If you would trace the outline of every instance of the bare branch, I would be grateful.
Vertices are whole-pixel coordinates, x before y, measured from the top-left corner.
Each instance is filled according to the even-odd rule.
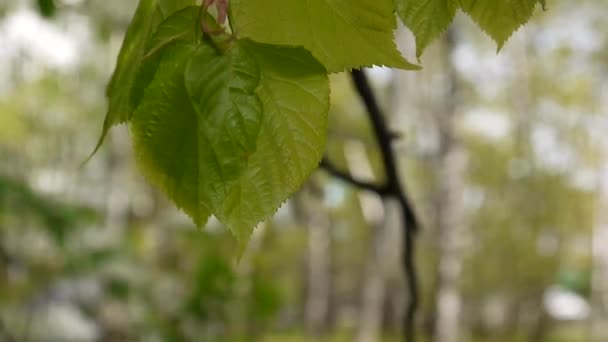
[[[326,171],[333,176],[346,182],[356,187],[374,192],[381,196],[387,194],[387,190],[385,186],[378,185],[360,180],[356,179],[351,175],[338,169],[333,164],[332,165],[326,157],[321,162],[320,166]]]
[[[403,228],[404,232],[402,266],[406,277],[409,295],[409,299],[404,320],[404,341],[409,342],[415,341],[415,315],[417,310],[419,298],[418,283],[414,259],[415,255],[415,234],[418,228],[418,222],[411,203],[408,198],[400,179],[395,154],[391,144],[395,137],[389,129],[375,95],[363,70],[352,70],[351,75],[354,85],[366,108],[377,141],[379,146],[386,178],[385,184],[377,185],[355,179],[351,175],[336,168],[327,159],[323,159],[320,166],[334,176],[362,189],[372,191],[385,198],[392,197],[397,199],[403,216]]]

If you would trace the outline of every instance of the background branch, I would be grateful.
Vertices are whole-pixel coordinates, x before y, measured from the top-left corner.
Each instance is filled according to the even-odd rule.
[[[414,259],[415,255],[415,234],[418,228],[418,222],[411,203],[405,191],[399,176],[396,157],[392,145],[393,135],[389,129],[384,116],[364,71],[360,70],[352,70],[351,77],[354,85],[365,106],[377,141],[380,149],[384,171],[386,175],[386,183],[382,185],[376,185],[355,179],[350,175],[337,169],[325,158],[321,163],[321,167],[334,176],[362,189],[373,191],[382,197],[391,197],[397,199],[403,218],[403,246],[402,265],[406,278],[409,295],[403,326],[404,340],[410,342],[415,340],[415,316],[418,305],[418,282]]]
[[[381,196],[387,195],[387,190],[386,186],[373,184],[373,183],[360,180],[356,179],[352,176],[346,172],[344,172],[335,167],[326,157],[321,162],[320,166],[326,171],[333,176],[346,182],[356,187],[374,192]]]

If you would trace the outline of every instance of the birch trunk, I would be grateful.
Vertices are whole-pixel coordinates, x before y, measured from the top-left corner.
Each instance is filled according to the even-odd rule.
[[[317,213],[311,215],[308,224],[309,235],[308,244],[308,292],[306,304],[306,316],[307,328],[310,335],[316,336],[320,336],[327,330],[330,311],[331,291],[331,243],[330,222],[324,215]]]
[[[400,237],[401,221],[399,204],[393,199],[385,199],[383,203],[384,218],[382,222],[371,227],[374,231],[372,240],[370,244],[370,255],[367,262],[359,321],[356,338],[356,342],[373,342],[380,341],[382,336],[387,290],[387,276],[398,264],[400,244]]]
[[[332,246],[331,223],[319,198],[314,195],[310,189],[316,185],[307,187],[293,198],[292,203],[296,219],[304,224],[308,231],[308,248],[306,276],[306,288],[304,306],[305,324],[307,333],[315,338],[319,338],[328,330],[330,318],[330,310],[332,287],[331,265],[332,259]]]
[[[436,281],[436,298],[435,306],[436,318],[434,328],[434,342],[458,342],[462,333],[460,327],[460,318],[462,310],[462,299],[460,291],[460,280],[464,255],[463,247],[465,236],[463,229],[462,214],[463,209],[462,204],[464,189],[462,175],[466,160],[464,152],[456,138],[454,125],[456,112],[456,76],[451,60],[451,55],[453,48],[453,31],[448,31],[440,56],[442,60],[442,76],[443,91],[439,93],[444,97],[438,101],[442,104],[436,111],[435,117],[438,136],[438,150],[432,161],[437,177],[437,190],[434,196],[438,258]]]
[[[599,167],[598,178],[598,196],[596,210],[596,221],[594,229],[592,233],[592,253],[593,261],[591,298],[590,339],[593,342],[608,341],[608,238],[608,161]]]

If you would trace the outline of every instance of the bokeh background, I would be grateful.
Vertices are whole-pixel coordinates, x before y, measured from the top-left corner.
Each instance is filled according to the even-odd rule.
[[[395,204],[359,190],[321,170],[274,217],[258,227],[243,258],[237,263],[232,238],[216,220],[200,230],[142,178],[133,162],[128,130],[124,126],[114,129],[97,155],[81,167],[99,137],[106,106],[104,90],[136,2],[131,0],[1,0],[0,5],[0,341],[398,341],[407,295],[399,259],[402,224]],[[494,44],[466,16],[459,14],[451,30],[422,56],[423,71],[413,72],[375,69],[368,71],[390,121],[402,177],[424,227],[418,236],[417,260],[422,292],[416,327],[421,340],[442,342],[471,341],[608,341],[608,20],[608,2],[595,0],[548,0],[548,12],[538,11],[531,23],[516,33],[498,55]],[[365,112],[346,75],[333,75],[328,159],[358,178],[381,181],[383,176],[378,150]],[[413,61],[414,39],[406,29],[398,28],[398,44]]]

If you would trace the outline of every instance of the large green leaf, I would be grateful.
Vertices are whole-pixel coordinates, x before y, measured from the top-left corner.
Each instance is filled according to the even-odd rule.
[[[149,180],[163,190],[178,206],[191,216],[195,223],[200,226],[204,225],[211,212],[210,204],[202,198],[198,180],[205,176],[199,172],[199,161],[198,116],[190,101],[184,81],[184,73],[186,64],[196,49],[196,44],[180,43],[167,46],[161,53],[161,60],[154,78],[145,92],[140,105],[131,118],[130,123],[135,154],[139,167]]]
[[[232,45],[222,54],[209,44],[200,45],[189,61],[185,71],[185,84],[198,118],[199,172],[202,176],[199,181],[202,192],[208,199],[213,209],[220,208],[232,186],[247,165],[249,157],[255,152],[257,139],[262,119],[262,104],[256,93],[260,78],[258,67],[252,56],[237,43]]]
[[[443,32],[447,29],[454,17],[459,6],[457,0],[396,0],[397,6],[397,11],[404,23],[414,34],[416,38],[416,54],[419,59],[426,47]]]
[[[240,178],[237,186],[232,189],[221,211],[216,214],[218,218],[229,226],[242,246],[248,240],[254,226],[261,221],[273,215],[283,202],[299,189],[313,170],[317,168],[325,147],[327,123],[327,115],[329,108],[329,81],[323,66],[307,51],[302,48],[296,48],[273,46],[244,41],[243,45],[257,60],[261,75],[259,87],[257,92],[263,104],[264,115],[255,153],[250,156],[248,167]]]
[[[463,11],[470,15],[480,28],[494,39],[500,49],[512,34],[516,30],[530,19],[539,0],[460,0],[460,4]],[[540,0],[540,4],[544,4],[542,0]]]
[[[151,181],[160,187],[199,225],[203,225],[210,214],[215,214],[234,234],[242,247],[247,242],[254,226],[274,213],[281,204],[301,186],[318,164],[324,151],[329,101],[329,87],[326,69],[304,48],[272,46],[243,39],[226,44],[220,37],[199,41],[196,33],[199,27],[191,24],[198,11],[193,8],[178,12],[161,24],[156,34],[149,40],[135,87],[140,95],[132,102],[140,104],[130,121],[138,164]]]
[[[231,18],[236,34],[262,43],[297,46],[304,46],[332,73],[365,66],[380,65],[405,69],[414,69],[418,68],[404,59],[396,48],[393,31],[396,27],[393,0],[231,0]]]
[[[211,212],[222,206],[227,193],[246,167],[249,156],[254,152],[262,118],[262,104],[255,93],[260,77],[256,62],[239,44],[234,44],[221,55],[210,43],[198,45],[194,42],[187,44],[179,42],[170,45],[161,50],[161,58],[155,77],[145,91],[140,105],[131,119],[135,149],[143,171],[201,226]]]
[[[329,101],[329,88],[326,70],[311,54],[302,48],[282,47],[255,43],[249,40],[240,40],[232,43],[225,51],[219,50],[208,41],[199,44],[178,42],[168,45],[159,52],[160,60],[157,70],[130,122],[138,164],[151,181],[163,189],[198,225],[203,225],[209,214],[215,214],[234,234],[242,247],[246,243],[254,226],[274,213],[283,202],[299,188],[318,165],[324,151]]]

